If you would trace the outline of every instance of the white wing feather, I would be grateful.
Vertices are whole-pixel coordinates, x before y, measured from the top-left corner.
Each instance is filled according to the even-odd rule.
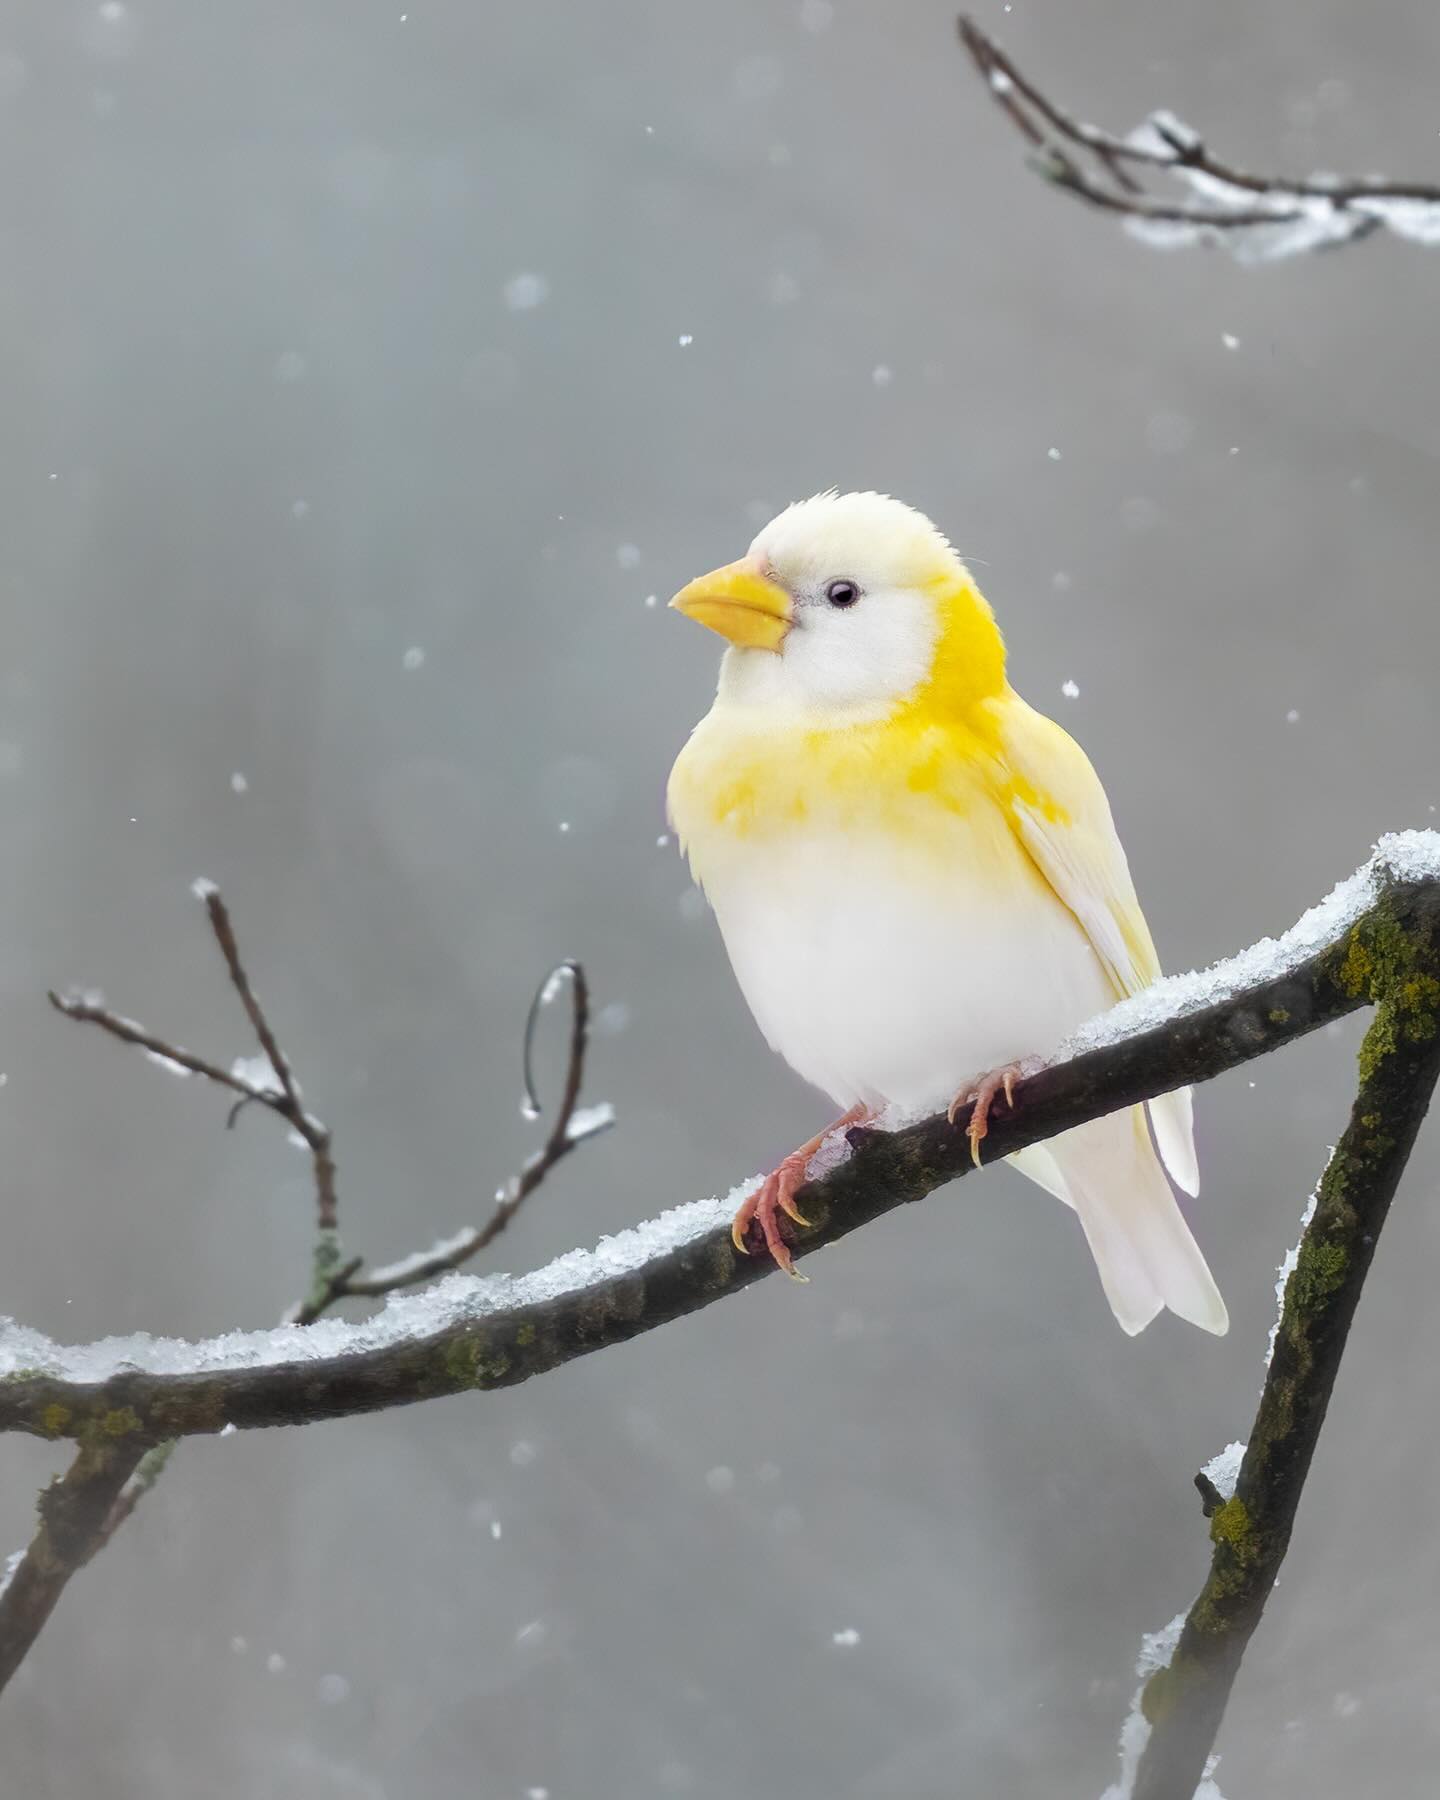
[[[1160,975],[1160,966],[1102,785],[1084,753],[1062,728],[1010,693],[999,706],[1005,760],[1011,780],[1007,801],[1018,836],[1042,874],[1082,926],[1109,976],[1118,1000],[1142,990]],[[1150,1102],[1150,1115],[1163,1163],[1179,1186],[1193,1197],[1199,1187],[1190,1090],[1185,1087]]]

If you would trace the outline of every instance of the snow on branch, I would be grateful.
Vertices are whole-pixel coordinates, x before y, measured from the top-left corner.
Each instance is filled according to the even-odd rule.
[[[1321,173],[1295,178],[1245,172],[1214,155],[1196,130],[1166,109],[1153,110],[1141,124],[1122,137],[1082,121],[1059,106],[1018,69],[1011,57],[968,15],[959,16],[961,41],[996,102],[1031,149],[1031,165],[1050,182],[1091,206],[1121,217],[1129,234],[1154,247],[1169,249],[1220,244],[1243,262],[1263,262],[1353,242],[1382,229],[1424,246],[1440,245],[1440,185]]]
[[[59,1013],[143,1050],[153,1064],[181,1077],[194,1076],[238,1097],[226,1116],[229,1129],[249,1104],[270,1110],[290,1125],[293,1139],[310,1151],[314,1173],[317,1226],[309,1291],[268,1343],[299,1342],[301,1355],[315,1355],[323,1339],[315,1324],[342,1299],[387,1296],[453,1271],[493,1243],[560,1160],[615,1122],[609,1104],[580,1106],[589,1033],[589,989],[582,966],[568,959],[549,972],[532,1000],[524,1035],[525,1114],[533,1120],[542,1114],[533,1078],[533,1044],[541,1011],[563,992],[570,993],[570,1025],[564,1082],[555,1119],[543,1145],[497,1193],[488,1219],[387,1265],[366,1270],[363,1257],[342,1254],[331,1131],[304,1105],[299,1082],[250,981],[228,909],[215,883],[202,879],[193,883],[245,1014],[261,1046],[261,1054],[234,1058],[228,1069],[159,1036],[108,1007],[94,990],[48,998]],[[73,1574],[112,1539],[164,1472],[178,1444],[175,1434],[151,1440],[127,1427],[133,1415],[121,1408],[97,1434],[80,1432],[80,1448],[70,1471],[41,1497],[38,1529],[28,1548],[13,1555],[0,1582],[0,1689],[20,1664]],[[194,1369],[196,1361],[182,1345],[179,1366]]]
[[[66,1348],[11,1320],[0,1329],[0,1429],[79,1438],[101,1418],[128,1409],[136,1430],[156,1439],[329,1418],[471,1389],[507,1386],[698,1309],[771,1273],[771,1260],[738,1254],[729,1241],[729,1218],[752,1181],[723,1197],[692,1202],[523,1276],[453,1274],[419,1295],[395,1297],[370,1320],[292,1323],[270,1331],[237,1331],[199,1343],[137,1335]],[[1166,979],[1086,1027],[1024,1085],[1016,1114],[992,1124],[986,1159],[992,1162],[1089,1119],[1233,1068],[1368,1003],[1368,989],[1348,978],[1343,961],[1350,937],[1381,908],[1403,922],[1440,915],[1440,834],[1412,831],[1384,838],[1369,862],[1279,939],[1265,939],[1203,973]],[[892,1209],[965,1174],[970,1166],[964,1109],[951,1127],[942,1113],[888,1130],[851,1128],[852,1155],[805,1188],[802,1209],[813,1223],[797,1230],[796,1255],[807,1255]]]
[[[1440,1072],[1440,834],[1405,832],[1382,840],[1364,866],[1278,940],[1266,939],[1204,973],[1171,979],[1104,1015],[1025,1080],[1017,1107],[991,1127],[985,1150],[991,1162],[1086,1121],[1189,1083],[1203,1082],[1367,1004],[1374,1008],[1350,1121],[1325,1167],[1293,1262],[1286,1259],[1282,1310],[1255,1419],[1243,1445],[1237,1441],[1198,1480],[1213,1543],[1211,1570],[1187,1615],[1145,1646],[1141,1689],[1121,1739],[1123,1800],[1200,1795],[1235,1676],[1282,1563],[1374,1248]],[[453,1273],[417,1296],[392,1297],[381,1312],[359,1325],[329,1318],[194,1343],[140,1336],[66,1348],[10,1320],[0,1325],[0,1430],[71,1439],[79,1445],[71,1470],[42,1495],[37,1533],[0,1588],[0,1688],[27,1653],[67,1580],[109,1536],[105,1529],[176,1438],[294,1424],[511,1384],[632,1338],[769,1276],[777,1265],[731,1243],[730,1218],[746,1186],[723,1198],[694,1202],[521,1277]],[[965,1110],[846,1133],[850,1154],[828,1166],[797,1196],[807,1220],[795,1251],[802,1256],[972,1170]],[[562,1154],[592,1127],[577,1111],[573,1043],[583,1043],[583,988],[573,971],[577,1023],[573,1042],[562,1117],[542,1154]],[[469,1252],[469,1233],[385,1273],[410,1280]]]
[[[493,1243],[560,1160],[615,1122],[609,1103],[580,1106],[589,1036],[589,988],[582,965],[567,959],[549,972],[536,991],[526,1021],[523,1058],[526,1117],[541,1116],[532,1071],[534,1037],[541,1012],[568,988],[571,1000],[571,1019],[563,1089],[553,1124],[543,1145],[495,1195],[495,1209],[482,1224],[467,1226],[430,1247],[383,1266],[365,1269],[363,1257],[344,1258],[338,1235],[338,1203],[331,1131],[306,1107],[290,1061],[256,995],[238,945],[231,915],[216,884],[201,878],[191,888],[204,907],[232,983],[263,1051],[259,1056],[235,1058],[228,1069],[171,1042],[107,1006],[101,993],[92,989],[47,996],[55,1009],[74,1021],[92,1024],[120,1041],[142,1048],[152,1063],[180,1076],[195,1076],[238,1096],[225,1121],[231,1129],[246,1106],[256,1104],[283,1118],[313,1158],[318,1234],[312,1290],[289,1314],[290,1324],[311,1325],[342,1299],[382,1297],[455,1270]]]

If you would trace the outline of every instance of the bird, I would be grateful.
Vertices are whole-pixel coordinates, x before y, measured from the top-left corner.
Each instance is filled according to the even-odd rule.
[[[969,1129],[977,1162],[994,1106],[1023,1104],[1024,1071],[1091,1018],[1152,983],[1161,970],[1104,789],[1087,756],[1062,727],[1027,704],[1009,683],[1004,642],[990,606],[948,538],[922,513],[883,493],[830,490],[790,505],[757,533],[744,556],[681,587],[669,606],[726,639],[714,703],[678,754],[666,788],[669,824],[716,919],[741,990],[767,1043],[852,1122],[975,1102]],[[1226,1306],[1166,1177],[1192,1197],[1199,1189],[1190,1091],[1178,1091],[1065,1131],[1008,1158],[1022,1173],[1075,1211],[1115,1320],[1133,1336],[1165,1308],[1212,1334],[1227,1331]],[[784,1216],[804,1223],[794,1200],[823,1132],[785,1157],[735,1214],[734,1243],[798,1276]]]

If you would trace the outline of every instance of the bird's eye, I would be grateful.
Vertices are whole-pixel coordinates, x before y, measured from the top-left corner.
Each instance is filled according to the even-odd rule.
[[[826,599],[833,607],[846,608],[854,605],[860,597],[860,590],[856,583],[847,579],[840,579],[830,582],[826,589]]]

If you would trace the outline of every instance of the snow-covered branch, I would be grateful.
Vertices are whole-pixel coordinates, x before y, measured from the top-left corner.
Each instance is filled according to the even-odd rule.
[[[748,1183],[727,1196],[691,1203],[525,1275],[450,1276],[422,1294],[391,1298],[385,1309],[362,1323],[330,1319],[189,1342],[140,1335],[66,1348],[13,1321],[0,1331],[0,1429],[79,1439],[94,1428],[129,1429],[155,1439],[331,1418],[472,1389],[509,1386],[591,1351],[632,1338],[768,1276],[772,1263],[734,1251],[728,1222]],[[1382,913],[1406,932],[1440,912],[1440,835],[1409,832],[1383,840],[1371,861],[1278,940],[1266,939],[1203,974],[1167,978],[1081,1030],[1051,1063],[1026,1080],[1016,1114],[992,1123],[986,1157],[990,1162],[1095,1117],[1188,1083],[1205,1081],[1368,1003],[1368,988],[1346,978],[1345,959],[1353,935]],[[806,1255],[970,1170],[963,1109],[952,1127],[941,1113],[891,1130],[851,1128],[853,1153],[806,1188],[801,1209],[814,1223],[796,1232],[796,1255]]]
[[[609,1104],[580,1106],[589,1036],[589,992],[582,965],[569,959],[550,971],[537,990],[526,1022],[523,1059],[527,1117],[540,1117],[531,1061],[537,1024],[544,1007],[566,990],[570,999],[570,1027],[562,1095],[544,1145],[497,1194],[488,1219],[387,1265],[366,1269],[362,1258],[341,1253],[332,1133],[304,1103],[299,1082],[251,982],[228,909],[215,883],[201,879],[191,886],[203,906],[233,986],[261,1048],[261,1055],[235,1058],[228,1069],[165,1039],[109,1007],[95,990],[64,996],[51,991],[48,999],[59,1013],[143,1050],[153,1064],[181,1077],[195,1076],[237,1098],[228,1110],[227,1126],[233,1128],[242,1109],[255,1103],[289,1123],[294,1140],[310,1152],[314,1173],[317,1227],[309,1293],[286,1315],[289,1326],[311,1326],[344,1298],[390,1295],[459,1268],[495,1241],[560,1160],[614,1122]],[[163,1473],[179,1442],[172,1434],[149,1444],[129,1427],[131,1415],[121,1409],[98,1431],[82,1432],[73,1467],[42,1497],[39,1527],[29,1546],[12,1558],[0,1583],[0,1689],[23,1658],[74,1573],[116,1534]]]
[[[1285,1287],[1283,1312],[1257,1413],[1238,1470],[1216,1464],[1203,1481],[1214,1551],[1209,1579],[1181,1627],[1158,1644],[1124,1742],[1126,1800],[1190,1795],[1200,1783],[1238,1666],[1279,1570],[1376,1240],[1440,1070],[1440,834],[1409,833],[1383,838],[1369,862],[1278,940],[1266,939],[1202,974],[1167,979],[1090,1024],[1024,1083],[1016,1110],[992,1124],[985,1151],[990,1162],[1108,1112],[1223,1073],[1367,1004],[1376,1010],[1360,1058],[1360,1088],[1349,1125],[1328,1164]],[[448,1275],[429,1291],[397,1298],[361,1324],[328,1318],[192,1343],[138,1336],[66,1348],[13,1321],[0,1328],[0,1429],[78,1441],[76,1464],[54,1492],[65,1547],[42,1506],[41,1530],[0,1599],[0,1685],[20,1660],[65,1581],[102,1540],[105,1508],[144,1450],[186,1436],[314,1421],[521,1382],[587,1353],[626,1341],[768,1277],[775,1264],[734,1249],[729,1220],[748,1184],[726,1197],[694,1202],[521,1277]],[[799,1203],[810,1224],[797,1229],[796,1255],[805,1255],[971,1171],[966,1112],[849,1131],[846,1143],[824,1146]],[[578,1130],[578,1079],[567,1085],[565,1141]],[[37,1588],[31,1576],[48,1568],[62,1577]],[[410,1280],[423,1258],[398,1266]]]
[[[960,15],[959,32],[963,44],[997,104],[1030,147],[1032,165],[1044,178],[1087,204],[1121,217],[1129,233],[1154,247],[1170,249],[1219,243],[1241,261],[1260,262],[1353,242],[1382,229],[1425,246],[1440,245],[1440,185],[1320,173],[1297,178],[1257,174],[1237,168],[1212,153],[1199,133],[1166,108],[1155,111],[1123,137],[1084,122],[1059,106],[1021,72],[1009,55],[967,15]]]

